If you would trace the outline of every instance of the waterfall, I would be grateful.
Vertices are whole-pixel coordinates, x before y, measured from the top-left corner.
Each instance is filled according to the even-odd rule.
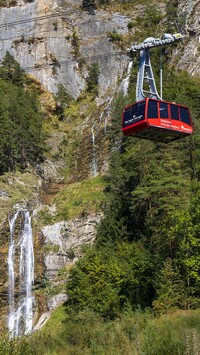
[[[10,336],[12,337],[29,334],[32,330],[32,324],[33,312],[32,308],[33,302],[32,288],[34,281],[34,258],[33,243],[31,223],[31,218],[28,211],[17,211],[12,219],[9,220],[10,232],[10,239],[8,255],[8,284],[9,282],[8,291],[9,310],[8,323],[8,328]],[[19,238],[15,238],[15,227],[18,216],[23,216],[23,223]],[[19,277],[17,282],[16,273]],[[14,295],[18,293],[17,299]]]
[[[129,84],[131,73],[132,68],[133,64],[133,61],[130,61],[128,65],[127,73],[126,78],[122,80],[121,87],[122,92],[123,90],[124,96],[127,96],[128,92]]]
[[[15,223],[18,216],[18,211],[17,211],[14,216],[10,221],[9,219],[10,235],[10,239],[8,255],[8,282],[9,280],[8,287],[8,295],[9,309],[8,328],[11,333],[11,329],[13,329],[13,317],[10,316],[15,313],[14,312],[14,287],[15,283],[14,270],[14,263],[15,251],[14,232]]]
[[[97,175],[97,161],[96,154],[95,139],[95,124],[93,124],[92,129],[92,155],[93,153],[92,162],[92,172],[94,177],[98,176]]]
[[[107,128],[107,124],[110,117],[111,105],[113,98],[113,97],[109,100],[108,104],[105,109],[104,112],[106,112],[106,115],[104,123],[104,131],[106,134]]]
[[[107,127],[108,121],[110,117],[112,100],[113,100],[113,97],[108,97],[109,101],[107,101],[107,105],[103,111],[101,113],[99,118],[99,122],[95,122],[92,126],[92,130],[91,128],[92,134],[92,174],[95,178],[98,174],[98,163],[96,145],[96,137],[98,132],[101,131],[103,118],[105,115],[104,122],[104,133],[108,132],[107,131]],[[95,134],[96,132],[96,136]]]
[[[104,112],[103,110],[100,116],[100,120],[99,118],[100,126],[102,122],[102,118],[104,113]]]

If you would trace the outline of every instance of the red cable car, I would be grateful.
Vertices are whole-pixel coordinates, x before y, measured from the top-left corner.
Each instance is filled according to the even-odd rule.
[[[191,116],[188,107],[174,103],[170,103],[168,102],[150,98],[145,98],[145,99],[125,107],[123,111],[122,118],[122,131],[125,136],[134,136],[147,139],[159,141],[167,143],[181,138],[192,134],[193,130]]]

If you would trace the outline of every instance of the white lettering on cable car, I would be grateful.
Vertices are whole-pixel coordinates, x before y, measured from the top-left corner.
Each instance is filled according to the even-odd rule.
[[[192,128],[187,128],[182,125],[181,124],[181,129],[186,131],[191,132],[192,130]]]
[[[171,125],[169,120],[162,120],[161,118],[161,126],[168,127],[166,128],[171,128]]]
[[[161,119],[161,123],[166,124],[170,124],[169,118],[168,120]]]
[[[171,125],[171,128],[180,130],[180,127],[173,125]]]
[[[169,128],[171,128],[171,125],[167,124],[162,124],[161,122],[161,126]]]
[[[136,121],[141,119],[142,117],[143,119],[143,115],[138,116],[132,115],[134,116],[130,119],[126,121],[125,120],[125,124],[130,124]]]
[[[137,116],[133,115],[133,120],[137,120],[142,118],[143,116],[144,115]]]

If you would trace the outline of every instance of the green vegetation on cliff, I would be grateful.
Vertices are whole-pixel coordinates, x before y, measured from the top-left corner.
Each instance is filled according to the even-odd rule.
[[[105,200],[105,196],[103,192],[105,185],[104,178],[100,177],[89,179],[84,181],[69,185],[66,189],[62,189],[62,191],[55,197],[54,202],[56,205],[57,210],[56,219],[59,220],[70,220],[74,218],[87,216],[88,214],[92,214],[100,211],[103,204]]]
[[[28,164],[36,164],[42,161],[44,149],[44,133],[42,127],[43,116],[41,112],[36,88],[29,81],[27,77],[19,65],[9,53],[7,53],[2,61],[0,69],[0,92],[1,96],[0,107],[0,124],[1,128],[0,133],[0,174],[18,169],[22,169],[26,168]]]

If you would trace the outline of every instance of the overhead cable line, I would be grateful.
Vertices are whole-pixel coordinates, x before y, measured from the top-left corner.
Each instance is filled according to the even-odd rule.
[[[76,13],[81,12],[83,11],[76,9],[78,10],[69,10],[68,12],[66,11],[60,12],[63,10],[56,10],[59,12],[49,14],[49,15],[38,16],[30,18],[28,18],[16,21],[9,22],[1,24],[0,23],[0,28],[1,28],[18,25],[26,23],[30,23],[30,22],[47,20],[53,18],[59,17],[64,19],[66,21],[65,15],[78,14]],[[89,22],[93,22],[89,18],[88,21],[85,21],[85,20],[78,24],[84,24]],[[96,24],[96,19],[95,22]],[[69,20],[68,18],[67,20]]]
[[[0,24],[0,28],[6,27],[13,26],[17,25],[31,22],[36,21],[40,21],[57,17],[63,17],[65,15],[69,15],[73,13],[77,13],[77,11],[67,11],[69,12],[58,13],[54,13],[47,15],[40,16],[24,19],[16,21],[9,22],[2,24]]]
[[[26,71],[36,71],[41,68],[45,68],[50,67],[54,68],[59,67],[64,65],[73,63],[73,61],[71,60],[65,60],[57,62],[54,61],[46,63],[40,64],[36,64],[33,66],[22,67],[23,70]],[[93,56],[81,57],[81,59],[89,60],[87,59],[97,59],[102,57],[103,58],[108,57],[106,58],[115,57],[118,55],[121,55],[125,53],[121,51],[122,52],[117,52],[114,54],[115,53],[110,54],[92,55]]]
[[[59,28],[54,29],[54,28],[47,30],[42,30],[44,31],[30,33],[29,36],[22,34],[18,36],[19,37],[14,36],[7,38],[0,38],[0,42],[3,41],[13,40],[18,41],[21,39],[21,41],[28,41],[30,39],[34,37],[44,33],[55,32],[63,31],[63,27]],[[84,38],[84,41],[96,38],[108,38],[108,36],[106,35],[104,36],[96,36],[88,37]],[[67,35],[66,33],[61,37],[63,38]],[[53,38],[58,38],[58,36],[53,36],[55,37],[50,37]],[[41,37],[41,39],[46,38],[48,37]],[[61,38],[60,36],[59,38]],[[22,39],[23,37],[23,40]],[[81,42],[81,39],[80,40]]]
[[[6,27],[13,26],[20,24],[28,23],[30,22],[44,20],[56,17],[59,15],[55,14],[50,14],[52,15],[41,16],[33,18],[21,20],[10,22],[2,24],[0,24],[0,28]]]

